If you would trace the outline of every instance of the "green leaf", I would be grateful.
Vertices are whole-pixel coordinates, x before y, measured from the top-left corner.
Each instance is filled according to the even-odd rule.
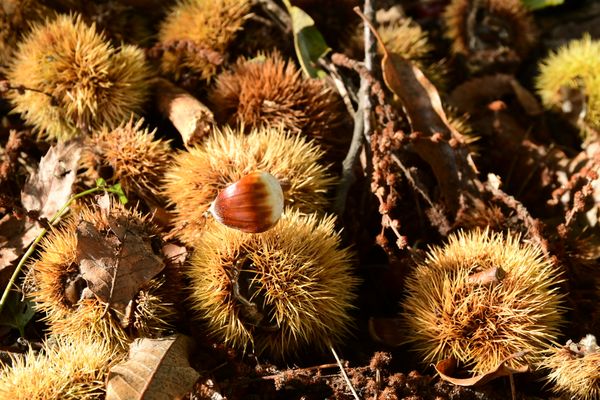
[[[96,186],[102,188],[106,187],[106,181],[102,178],[98,178],[96,181]]]
[[[110,187],[109,191],[117,195],[119,199],[119,201],[123,204],[127,204],[128,200],[122,188],[120,183],[116,183],[116,184]]]
[[[21,301],[21,294],[11,290],[6,301],[5,306],[0,314],[0,325],[12,327],[19,330],[21,336],[25,336],[25,328],[35,314],[33,303],[27,299]]]
[[[564,0],[522,0],[522,2],[528,9],[533,10],[537,10],[548,7],[560,5],[564,3]]]
[[[299,61],[305,74],[312,78],[321,78],[327,75],[325,71],[318,67],[318,60],[331,50],[316,27],[312,18],[308,14],[298,7],[292,6],[289,0],[284,1],[292,20],[295,50]]]

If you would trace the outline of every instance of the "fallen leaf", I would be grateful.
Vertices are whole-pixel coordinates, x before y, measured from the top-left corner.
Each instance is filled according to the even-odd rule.
[[[450,104],[462,111],[472,115],[481,113],[482,108],[482,104],[488,104],[500,99],[504,99],[508,96],[514,96],[518,103],[526,114],[534,117],[543,113],[543,108],[533,94],[521,85],[512,75],[504,74],[496,74],[471,79],[457,86],[450,95],[449,100]]]
[[[171,243],[166,243],[162,248],[163,255],[170,264],[174,264],[183,265],[187,259],[188,255],[187,249],[183,246],[178,245]]]
[[[445,140],[449,140],[455,132],[448,123],[439,94],[434,86],[420,70],[410,61],[397,54],[384,51],[384,56],[382,60],[382,70],[384,81],[388,87],[401,101],[411,124],[412,130],[431,135],[436,133],[441,134]]]
[[[30,176],[24,186],[21,196],[22,205],[29,212],[36,213],[40,218],[51,219],[70,198],[82,147],[81,139],[67,142],[59,142],[48,150],[47,154],[43,156],[35,173]],[[14,269],[14,263],[22,254],[43,229],[40,223],[24,216],[19,218],[11,214],[7,214],[0,221],[0,286],[4,288]]]
[[[215,123],[212,111],[191,94],[164,79],[156,79],[156,101],[159,111],[168,118],[180,134],[183,141],[186,146],[192,146],[201,142],[208,135],[212,132],[212,128]]]
[[[318,60],[331,50],[316,27],[313,19],[308,14],[298,7],[290,4],[289,0],[283,0],[290,14],[292,22],[294,43],[296,54],[303,70],[310,78],[321,78],[327,74],[322,69],[318,68]]]
[[[526,113],[531,116],[539,116],[544,112],[543,108],[535,96],[524,87],[515,79],[512,76],[509,82],[512,89],[516,97],[520,104],[523,108]]]
[[[457,368],[457,361],[452,357],[441,361],[436,364],[435,368],[441,378],[456,385],[463,386],[474,386],[483,385],[488,382],[499,377],[511,375],[517,373],[522,373],[526,372],[530,369],[527,365],[517,368],[513,368],[506,366],[507,362],[523,355],[527,352],[523,351],[511,355],[507,357],[499,363],[497,367],[488,372],[468,378],[456,378],[449,375],[454,374]]]
[[[165,264],[161,258],[154,254],[149,238],[137,229],[129,225],[127,219],[109,217],[110,232],[101,233],[93,224],[82,220],[77,227],[77,255],[76,262],[80,265],[81,274],[86,281],[89,288],[97,298],[106,303],[116,312],[123,326],[128,326],[129,322],[128,307],[139,291],[144,286],[154,277],[164,269]]]
[[[465,143],[462,135],[449,124],[442,106],[441,98],[436,88],[419,69],[409,60],[396,53],[389,52],[379,34],[366,17],[355,6],[354,11],[359,14],[372,31],[382,49],[383,54],[381,65],[383,77],[387,87],[400,99],[410,123],[413,133],[411,142],[415,152],[431,166],[448,208],[453,214],[459,209],[461,193],[465,191],[477,193],[472,183],[476,178],[476,169],[465,150],[457,146],[451,146],[450,142]]]
[[[67,201],[70,197],[72,192],[72,185],[75,179],[80,156],[82,149],[82,140],[75,140],[67,142],[59,142],[50,148],[46,155],[41,159],[38,170],[35,174],[31,175],[25,184],[21,196],[22,204],[27,211],[37,211],[40,218],[45,218],[50,219]]]
[[[182,335],[176,335],[171,337],[158,339],[151,339],[145,338],[137,339],[131,344],[127,360],[112,367],[108,375],[106,400],[168,400],[181,398],[192,389],[194,384],[200,376],[189,364],[189,357],[192,341],[189,337]]]

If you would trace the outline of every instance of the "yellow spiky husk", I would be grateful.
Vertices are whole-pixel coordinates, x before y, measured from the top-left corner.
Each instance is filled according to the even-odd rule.
[[[586,98],[585,122],[594,130],[600,130],[600,41],[592,39],[587,33],[581,39],[571,41],[566,45],[553,52],[539,63],[540,72],[536,80],[536,87],[545,107],[551,109],[561,109],[561,102],[560,89],[564,87],[583,90]],[[584,128],[580,131],[584,139],[591,133]]]
[[[31,31],[19,45],[17,51],[8,68],[7,77],[12,85],[34,89],[43,93],[28,90],[8,92],[15,112],[20,113],[23,119],[41,133],[49,138],[67,139],[77,135],[82,130],[93,130],[103,126],[114,127],[134,113],[140,112],[149,92],[150,69],[145,60],[144,52],[135,46],[125,45],[115,49],[93,26],[87,26],[79,16],[61,15],[56,18],[33,26]]]
[[[141,336],[155,336],[169,329],[176,316],[176,311],[174,305],[175,295],[180,289],[175,281],[175,274],[168,270],[170,265],[141,289],[134,300],[133,323],[127,328],[122,327],[118,319],[106,304],[96,299],[82,299],[69,297],[69,288],[68,281],[79,274],[79,267],[76,263],[77,239],[76,228],[80,221],[92,222],[99,231],[104,232],[110,229],[108,216],[126,216],[130,224],[139,227],[150,236],[155,235],[155,230],[138,211],[129,211],[118,203],[113,203],[108,214],[95,207],[82,206],[77,215],[71,215],[64,224],[43,239],[39,256],[30,266],[28,284],[32,287],[31,296],[36,305],[36,309],[46,313],[45,320],[48,324],[52,334],[70,337],[79,335],[84,332],[91,337],[110,342],[114,347],[125,348],[133,338]]]
[[[11,364],[0,364],[0,398],[18,400],[58,400],[103,399],[105,394],[105,379],[111,366],[122,357],[108,342],[91,340],[82,334],[78,337],[68,337],[56,336],[45,342],[43,352],[36,353],[32,350],[23,355],[11,356]]]
[[[209,222],[205,233],[196,248],[187,272],[192,282],[190,299],[195,315],[207,322],[209,334],[235,348],[268,354],[276,358],[294,355],[302,348],[310,347],[322,349],[339,341],[348,334],[351,318],[349,314],[355,299],[358,282],[351,271],[351,252],[340,247],[340,237],[334,230],[334,217],[320,219],[314,214],[308,216],[288,209],[275,227],[261,234],[248,234],[228,228],[214,221]],[[255,302],[256,308],[244,308],[244,302],[235,297],[231,281],[237,281],[242,295],[250,302]],[[239,278],[233,277],[237,270]]]
[[[423,58],[429,55],[434,47],[429,43],[427,33],[421,29],[421,27],[409,18],[403,18],[392,23],[383,25],[377,29],[380,36],[384,43],[387,50],[394,53],[399,54],[410,60]]]
[[[495,233],[479,229],[468,232],[463,232],[450,236],[447,245],[430,249],[426,260],[418,265],[414,271],[406,280],[407,296],[403,303],[403,313],[408,335],[406,342],[411,343],[420,354],[425,362],[435,362],[453,356],[474,374],[490,372],[505,358],[520,351],[529,351],[524,357],[510,361],[509,365],[516,367],[536,360],[544,349],[555,340],[563,320],[562,296],[558,291],[557,285],[560,281],[559,271],[549,258],[544,257],[540,249],[528,243],[521,243],[519,235]],[[470,274],[500,266],[506,274],[499,283],[485,286],[469,283]]]
[[[200,49],[206,49],[224,56],[228,47],[240,30],[250,10],[251,1],[245,0],[180,0],[169,13],[161,25],[158,37],[160,43],[164,45],[178,41],[187,41]],[[170,75],[177,81],[187,72],[198,75],[204,80],[209,80],[216,74],[217,66],[192,49],[181,49],[165,51],[161,60],[161,72]]]
[[[344,151],[350,137],[350,133],[340,131],[344,113],[340,97],[322,80],[304,77],[292,62],[283,58],[280,53],[276,52],[263,56],[253,59],[239,58],[230,71],[220,74],[209,93],[209,101],[214,105],[213,109],[219,121],[235,126],[243,124],[249,128],[258,128],[282,124],[287,130],[315,139],[328,150]]]
[[[142,128],[143,118],[136,121],[131,117],[128,122],[123,123],[114,129],[103,128],[94,132],[91,138],[87,141],[81,164],[86,169],[82,177],[92,182],[101,177],[111,184],[120,182],[127,196],[134,193],[139,197],[148,197],[154,198],[160,195],[160,184],[170,160],[171,152],[169,141],[155,138],[156,130],[150,132],[147,128]],[[102,171],[108,167],[112,173],[109,177],[103,176]]]
[[[443,13],[446,27],[445,35],[452,43],[451,49],[453,53],[470,56],[481,50],[472,48],[470,33],[467,28],[469,24],[468,20],[472,13],[472,7],[477,4],[486,13],[509,24],[512,33],[510,47],[521,58],[525,57],[535,43],[537,34],[533,18],[527,9],[520,0],[483,0],[477,3],[470,0],[452,0]]]
[[[567,346],[555,347],[551,349],[541,363],[541,367],[547,368],[551,371],[547,377],[548,381],[554,385],[554,391],[564,395],[571,399],[587,400],[591,400],[600,398],[600,348],[596,347],[595,351],[592,351],[586,354],[578,354],[570,350],[569,342]]]
[[[305,212],[323,212],[328,204],[326,193],[336,181],[319,162],[323,156],[323,152],[319,147],[302,137],[284,132],[282,127],[265,128],[251,131],[247,136],[241,131],[226,127],[222,130],[215,130],[202,145],[191,148],[186,152],[181,152],[175,156],[173,163],[165,175],[165,195],[174,208],[175,214],[173,222],[180,240],[189,245],[193,245],[201,236],[206,220],[206,214],[211,203],[222,189],[254,171],[268,172],[284,183],[283,188],[285,204]]]

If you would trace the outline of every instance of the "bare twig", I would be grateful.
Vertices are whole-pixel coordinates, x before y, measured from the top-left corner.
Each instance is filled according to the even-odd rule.
[[[489,192],[494,198],[515,211],[518,219],[522,222],[524,227],[526,228],[530,238],[535,244],[539,246],[545,256],[550,256],[549,246],[547,241],[543,236],[541,232],[541,225],[540,221],[532,217],[524,205],[520,202],[500,189],[495,187],[488,181],[483,183],[482,191],[485,190]]]
[[[335,64],[324,58],[320,58],[318,61],[321,66],[329,72],[329,75],[340,95],[349,114],[354,118],[356,112],[353,106],[351,96],[344,83]]]
[[[354,128],[352,140],[348,153],[342,164],[342,177],[338,186],[334,207],[335,212],[339,215],[342,215],[345,209],[348,192],[351,186],[355,181],[354,169],[365,139],[370,142],[369,136],[372,129],[371,124],[371,119],[372,105],[370,95],[371,87],[370,80],[361,74],[361,82],[358,96],[359,100],[358,109],[354,117]],[[368,72],[372,71],[376,48],[373,34],[366,25],[364,31],[365,54],[364,67]],[[367,17],[372,19],[374,16],[373,0],[365,0],[364,9],[364,13]]]
[[[363,145],[364,139],[364,117],[363,119],[364,110],[361,103],[354,116],[354,126],[353,135],[349,151],[342,163],[342,175],[337,190],[334,206],[334,210],[336,214],[341,216],[345,209],[348,193],[350,188],[356,179],[354,172],[354,167],[358,159],[358,156]]]
[[[295,372],[304,372],[319,371],[324,369],[328,369],[338,367],[340,366],[336,363],[329,363],[327,364],[323,364],[315,366],[307,367],[303,368],[299,368],[292,370]],[[285,371],[283,371],[277,374],[269,375],[268,375],[260,377],[260,379],[265,380],[271,380],[279,378]]]
[[[416,182],[412,174],[408,168],[404,165],[396,153],[392,153],[391,156],[392,159],[396,164],[403,172],[409,183],[413,188],[422,198],[430,207],[434,207],[434,203],[429,197],[422,185]]]
[[[349,378],[345,371],[344,367],[333,346],[330,346],[330,349],[333,354],[340,369],[340,371],[350,390],[356,400],[360,400],[360,399]]]
[[[367,139],[371,131],[371,116],[372,106],[369,95],[370,89],[368,80],[361,78],[361,85],[359,91],[359,101],[364,102],[363,104],[364,134]],[[364,57],[365,57],[364,62],[365,68],[369,71],[373,71],[373,63],[376,51],[374,34],[365,23],[363,34],[365,52]],[[374,13],[375,0],[365,0],[363,11],[364,15],[370,20],[374,20],[375,12]]]
[[[14,86],[7,80],[0,80],[0,93],[6,92],[10,90],[14,90],[21,94],[27,91],[33,92],[37,93],[42,94],[50,98],[51,105],[56,106],[58,105],[58,99],[51,94],[35,88],[29,87],[22,85],[18,85]]]

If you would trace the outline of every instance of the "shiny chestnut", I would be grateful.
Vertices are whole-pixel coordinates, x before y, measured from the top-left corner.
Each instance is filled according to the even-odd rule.
[[[257,171],[245,176],[238,181],[230,185],[220,192],[211,205],[210,211],[217,221],[229,227],[250,233],[258,233],[266,231],[276,224],[283,211],[284,201],[282,188],[277,178],[268,173]]]

